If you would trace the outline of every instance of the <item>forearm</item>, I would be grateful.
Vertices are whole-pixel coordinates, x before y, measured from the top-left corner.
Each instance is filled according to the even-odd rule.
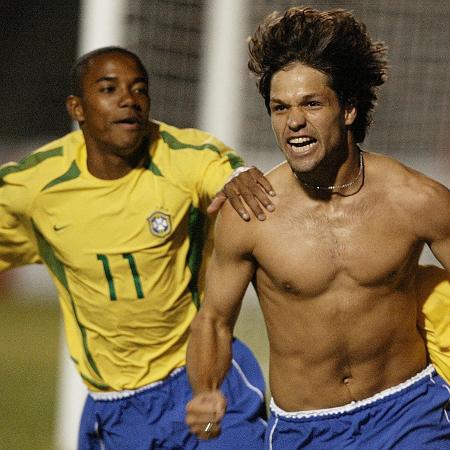
[[[203,392],[214,391],[219,389],[231,364],[232,354],[231,348],[232,344],[232,331],[231,327],[224,323],[213,318],[202,310],[194,321],[191,327],[191,334],[187,352],[187,368],[189,378],[194,394],[198,394]]]
[[[246,257],[249,252],[248,245],[252,244],[245,233],[241,240],[237,229],[234,235],[235,241],[228,236],[230,227],[224,217],[229,217],[230,222],[238,221],[233,212],[225,207],[216,225],[215,249],[209,263],[206,280],[205,299],[200,311],[191,326],[191,335],[187,352],[187,369],[194,396],[186,408],[186,421],[192,433],[202,439],[210,439],[219,435],[221,423],[226,411],[227,401],[220,389],[223,381],[231,365],[232,353],[232,334],[245,291],[254,271],[252,261]],[[220,226],[221,221],[225,224]]]

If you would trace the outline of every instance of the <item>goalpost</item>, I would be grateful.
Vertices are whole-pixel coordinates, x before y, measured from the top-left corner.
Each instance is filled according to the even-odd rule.
[[[241,149],[240,132],[244,118],[242,103],[244,93],[246,74],[246,49],[245,44],[248,25],[248,5],[240,0],[209,0],[206,9],[206,22],[203,37],[201,80],[200,87],[200,110],[198,127],[209,132],[236,149]]]

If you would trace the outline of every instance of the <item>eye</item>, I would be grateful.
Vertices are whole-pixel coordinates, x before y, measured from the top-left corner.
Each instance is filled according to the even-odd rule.
[[[280,112],[285,110],[286,109],[286,105],[280,104],[276,104],[272,106],[271,109],[274,112]]]
[[[309,107],[312,108],[316,108],[322,106],[322,103],[320,101],[316,100],[312,100],[307,103],[308,108]]]
[[[115,91],[115,86],[111,85],[105,85],[100,88],[100,92],[105,93],[111,93]]]
[[[134,87],[134,91],[140,94],[148,95],[148,88],[145,86]]]

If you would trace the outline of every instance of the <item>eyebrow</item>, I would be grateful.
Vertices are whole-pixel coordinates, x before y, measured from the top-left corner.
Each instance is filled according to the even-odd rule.
[[[94,84],[97,84],[104,81],[115,81],[119,78],[115,76],[103,76],[95,80]],[[143,82],[143,83],[147,83],[148,81],[146,77],[138,77],[133,80],[133,84]]]
[[[316,98],[320,97],[324,97],[326,95],[319,93],[309,93],[311,94],[306,94],[302,96],[301,97],[301,101],[307,101]],[[281,103],[285,104],[286,102],[283,100],[279,98],[275,97],[271,98],[270,98],[269,102],[277,103]]]

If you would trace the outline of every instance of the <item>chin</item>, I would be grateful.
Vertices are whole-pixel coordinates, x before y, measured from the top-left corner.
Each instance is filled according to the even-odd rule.
[[[120,143],[117,144],[117,148],[120,153],[126,154],[128,155],[134,153],[141,145],[143,141],[143,137],[138,138],[140,139],[125,140]]]
[[[299,163],[298,161],[287,160],[287,161],[293,172],[301,174],[302,173],[307,173],[313,171],[316,166],[313,162],[305,161],[303,163]]]

